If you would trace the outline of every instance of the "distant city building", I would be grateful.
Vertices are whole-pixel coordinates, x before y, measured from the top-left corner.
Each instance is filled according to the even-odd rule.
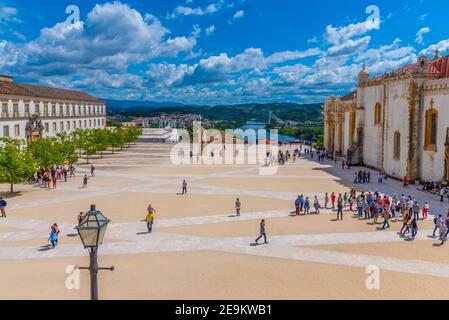
[[[104,102],[86,93],[70,90],[39,86],[14,82],[12,77],[6,76],[0,76],[0,137],[9,137],[29,141],[39,137],[50,137],[54,136],[59,132],[71,132],[79,128],[83,129],[94,128],[104,128],[106,125],[106,108]]]
[[[380,170],[391,176],[402,178],[406,176],[411,181],[449,181],[449,99],[449,56],[440,58],[437,50],[434,59],[430,60],[424,56],[420,56],[417,62],[370,80],[368,71],[365,65],[359,75],[357,91],[345,97],[329,97],[324,105],[325,131],[324,143],[328,151],[345,155],[353,164],[360,163]]]
[[[177,129],[165,128],[144,128],[142,134],[139,138],[138,142],[143,143],[175,143],[179,142],[179,135]]]

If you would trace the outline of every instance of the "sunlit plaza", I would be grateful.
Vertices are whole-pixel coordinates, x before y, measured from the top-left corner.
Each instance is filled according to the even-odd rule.
[[[8,198],[8,218],[0,220],[0,267],[2,271],[0,299],[89,299],[89,272],[79,269],[80,281],[74,280],[73,265],[88,266],[89,260],[75,229],[77,216],[80,211],[88,211],[92,203],[111,220],[103,244],[99,250],[99,265],[114,266],[115,271],[100,271],[99,276],[99,294],[101,299],[336,299],[410,298],[429,299],[447,297],[449,262],[446,246],[437,246],[438,240],[429,237],[433,228],[432,217],[421,223],[416,241],[408,241],[397,234],[403,222],[392,223],[389,231],[380,231],[371,223],[356,218],[345,208],[344,221],[335,221],[335,211],[323,208],[320,214],[294,216],[294,201],[299,194],[313,198],[316,194],[322,203],[325,192],[343,193],[349,191],[349,179],[336,177],[340,169],[332,163],[319,163],[304,157],[278,167],[276,175],[260,176],[260,165],[172,165],[169,154],[173,145],[159,144],[138,144],[121,152],[92,160],[96,167],[95,177],[90,178],[88,188],[82,189],[82,176],[90,171],[88,165],[78,166],[75,178],[59,183],[55,191],[30,185],[16,186],[16,193]],[[49,227],[56,222],[61,230],[58,247],[52,249],[48,241]],[[149,203],[156,210],[153,234],[148,234],[144,220]],[[259,221],[265,218],[268,244],[255,245],[254,240],[259,235]],[[385,187],[372,183],[363,188],[400,189],[399,182],[390,180]],[[371,286],[369,280],[373,265],[379,269],[380,281]],[[438,200],[411,187],[410,191],[421,197],[431,198],[437,207]],[[238,196],[241,202],[241,216],[236,218],[234,204]],[[181,195],[181,185],[184,178],[188,183],[188,194]]]

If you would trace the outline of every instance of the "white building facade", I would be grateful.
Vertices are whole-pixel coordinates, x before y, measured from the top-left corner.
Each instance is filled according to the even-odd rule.
[[[5,76],[0,76],[0,137],[9,137],[24,140],[26,142],[39,137],[52,137],[61,132],[72,132],[79,128],[81,129],[106,128],[106,107],[104,102],[86,93],[76,91],[31,85],[19,83],[15,83],[11,77]]]
[[[359,163],[379,170],[392,177],[400,179],[406,176],[410,181],[442,181],[449,182],[449,56],[440,58],[437,51],[434,59],[429,60],[424,56],[419,57],[417,62],[376,78],[370,79],[366,67],[360,72],[353,111],[340,113],[344,123],[343,136],[344,146],[342,152],[353,164]],[[327,129],[325,123],[325,142],[335,140],[335,133]],[[326,142],[326,149],[333,152],[330,144]],[[327,113],[325,104],[325,120]]]

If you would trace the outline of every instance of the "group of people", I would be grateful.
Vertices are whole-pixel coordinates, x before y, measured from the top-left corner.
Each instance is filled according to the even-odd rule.
[[[48,170],[40,169],[37,173],[37,181],[40,187],[50,189],[56,189],[57,185],[57,181],[62,181],[67,182],[68,176],[73,177],[75,176],[75,168],[72,164],[67,166],[59,166],[53,167]]]

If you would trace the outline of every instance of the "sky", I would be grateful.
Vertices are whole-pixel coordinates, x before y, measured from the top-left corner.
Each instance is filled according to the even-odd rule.
[[[16,81],[84,91],[104,99],[116,99],[177,102],[188,104],[224,104],[277,102],[320,103],[329,95],[344,95],[354,90],[358,73],[365,63],[372,77],[417,61],[417,56],[424,55],[433,58],[435,49],[439,49],[441,55],[449,55],[449,29],[447,25],[448,0],[438,0],[313,1],[291,0],[136,0],[125,1],[65,0],[0,0],[0,74],[12,75]]]

